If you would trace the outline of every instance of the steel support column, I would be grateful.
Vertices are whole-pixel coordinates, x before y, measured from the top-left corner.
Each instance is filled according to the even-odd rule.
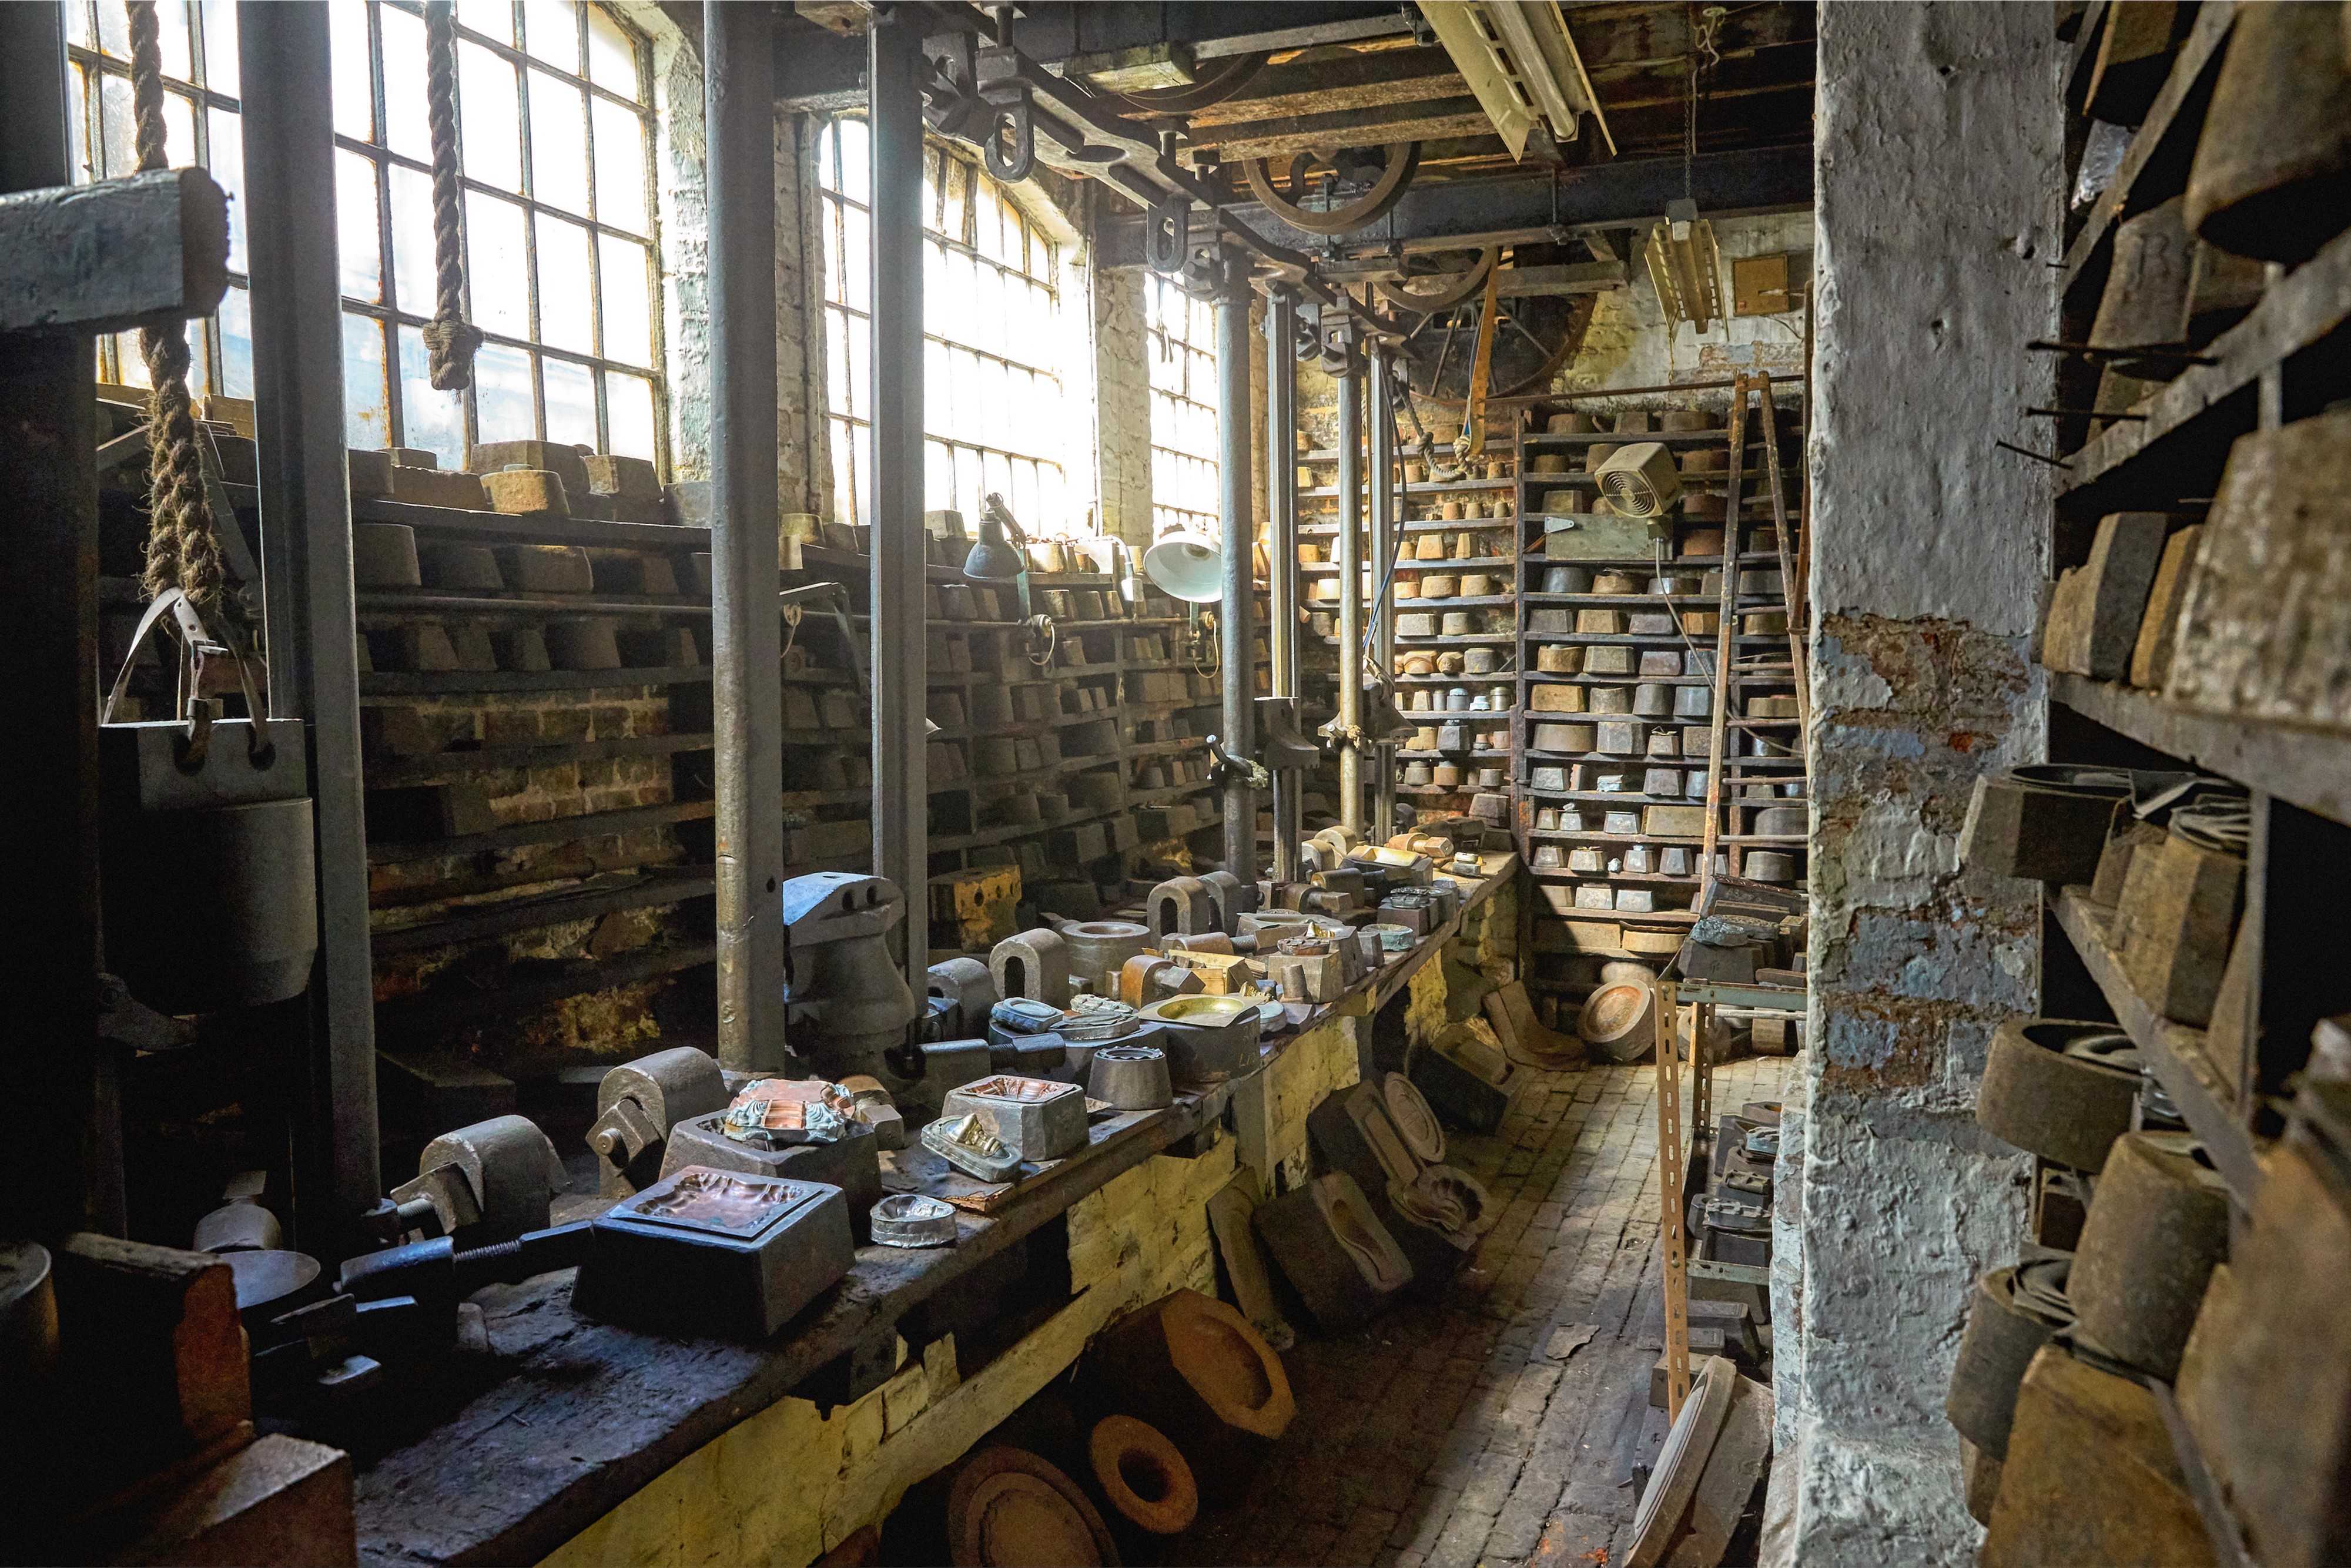
[[[1395,549],[1394,430],[1389,359],[1384,350],[1374,347],[1368,354],[1370,517],[1369,574],[1374,601],[1371,610],[1371,644],[1366,664],[1385,678],[1393,675],[1395,627],[1392,569]],[[1383,843],[1395,833],[1395,777],[1393,742],[1382,742],[1375,749],[1372,838]]]
[[[1339,492],[1336,561],[1340,584],[1337,674],[1337,723],[1340,734],[1339,784],[1342,825],[1359,834],[1364,830],[1362,678],[1364,607],[1362,513],[1364,361],[1349,328],[1337,329],[1345,354],[1345,368],[1339,379],[1337,414],[1337,486]],[[1326,347],[1332,338],[1326,329]]]
[[[272,712],[305,719],[309,738],[320,939],[309,995],[308,1115],[293,1128],[297,1235],[304,1250],[333,1256],[365,1244],[356,1220],[381,1197],[372,990],[339,279],[333,246],[319,243],[319,218],[336,203],[329,17],[315,5],[249,2],[239,6],[239,68],[243,81],[271,85],[245,98],[244,152],[264,583]]]
[[[1285,285],[1270,288],[1264,320],[1268,354],[1268,387],[1265,455],[1270,513],[1269,652],[1270,696],[1300,698],[1296,486],[1296,294]],[[1298,843],[1301,834],[1301,770],[1285,766],[1273,769],[1273,879],[1283,883],[1299,881]]]
[[[716,783],[716,899],[719,1058],[731,1074],[769,1075],[785,1069],[784,934],[778,894],[785,862],[782,816],[781,696],[776,409],[775,214],[773,20],[767,6],[706,1],[704,8],[711,385],[713,659]]]
[[[1236,758],[1252,758],[1257,749],[1254,703],[1257,695],[1254,649],[1257,630],[1253,562],[1254,548],[1250,303],[1245,263],[1232,262],[1219,282],[1214,308],[1218,401],[1219,488],[1223,589],[1220,612],[1222,720],[1226,747]],[[1258,882],[1256,792],[1245,775],[1229,774],[1223,791],[1225,868],[1247,888]]]
[[[77,332],[13,336],[0,353],[0,491],[9,497],[10,523],[0,534],[0,572],[16,588],[11,597],[11,730],[19,742],[0,798],[18,831],[11,847],[4,973],[11,1003],[22,1019],[5,1057],[14,1098],[26,1109],[0,1162],[0,1188],[10,1195],[0,1233],[52,1239],[80,1228],[122,1233],[120,1129],[110,1056],[97,1036],[99,946],[95,662],[98,507],[91,337]],[[63,11],[56,5],[0,5],[0,193],[62,186],[71,180]]]
[[[926,754],[926,558],[923,510],[925,456],[924,438],[923,141],[921,22],[909,6],[875,11],[867,33],[871,166],[873,507],[872,517],[872,820],[876,873],[898,885],[905,899],[904,968],[914,997],[926,994],[929,926]]]

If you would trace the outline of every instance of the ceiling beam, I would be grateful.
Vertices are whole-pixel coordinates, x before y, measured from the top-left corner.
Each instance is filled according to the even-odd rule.
[[[1684,161],[1674,157],[1625,160],[1539,175],[1458,181],[1410,188],[1393,212],[1371,228],[1339,242],[1339,249],[1372,252],[1397,243],[1408,249],[1492,243],[1496,235],[1518,244],[1539,238],[1566,240],[1583,229],[1640,224],[1661,218],[1667,202],[1684,195]],[[1708,217],[1806,210],[1813,202],[1813,150],[1807,144],[1702,154],[1688,165],[1688,191]],[[1138,215],[1104,216],[1097,224],[1095,261],[1105,267],[1143,265],[1144,220]],[[1302,236],[1257,204],[1228,207],[1227,214],[1272,243],[1298,246]],[[1195,214],[1195,233],[1206,237],[1205,214]]]

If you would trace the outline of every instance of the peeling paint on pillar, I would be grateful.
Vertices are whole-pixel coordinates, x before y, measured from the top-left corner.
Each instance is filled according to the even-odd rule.
[[[2022,350],[2028,339],[2054,335],[2060,57],[2047,7],[1832,2],[1821,7],[1816,159],[1818,338],[1811,463],[1813,540],[1811,1008],[1801,1153],[1780,1188],[1802,1256],[1777,1269],[1798,1351],[1778,1361],[1783,1461],[1795,1471],[1789,1560],[1814,1566],[1972,1563],[1980,1532],[1964,1511],[1956,1443],[1941,1407],[1974,1277],[2015,1255],[2023,1223],[2023,1161],[1977,1129],[1971,1112],[1987,1042],[2000,1019],[2032,1007],[2038,986],[2039,906],[2029,885],[1970,876],[1958,862],[1958,837],[1977,776],[2045,755],[2043,687],[2027,654],[2043,565],[2049,484],[2042,472],[1991,447],[2028,403],[2047,401],[2048,366]]]

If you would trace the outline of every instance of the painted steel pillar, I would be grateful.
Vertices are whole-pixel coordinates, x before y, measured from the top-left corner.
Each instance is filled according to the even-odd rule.
[[[1214,308],[1218,404],[1219,485],[1223,592],[1219,608],[1222,716],[1225,746],[1235,758],[1252,758],[1257,748],[1254,703],[1256,699],[1253,479],[1249,312],[1251,304],[1245,261],[1231,261],[1220,279]],[[1223,789],[1223,839],[1225,868],[1247,888],[1257,883],[1256,792],[1246,775],[1231,773]]]
[[[0,1189],[8,1193],[6,1234],[53,1240],[78,1229],[123,1232],[120,1133],[110,1053],[97,1038],[99,947],[96,707],[98,495],[92,337],[81,332],[12,335],[0,353],[0,490],[9,497],[10,525],[0,532],[0,571],[11,584],[11,729],[18,746],[0,792],[14,835],[0,972],[20,1022],[5,1051],[13,1098],[26,1109],[0,1157]],[[0,193],[63,186],[71,181],[63,9],[57,5],[0,5]]]
[[[303,719],[308,727],[320,941],[308,997],[307,1083],[288,1101],[308,1111],[292,1130],[296,1235],[303,1250],[333,1257],[371,1243],[359,1233],[358,1218],[381,1198],[375,1048],[343,375],[340,277],[333,245],[319,243],[319,216],[335,203],[329,30],[325,8],[294,2],[239,5],[239,67],[243,81],[272,85],[245,99],[243,154],[250,267],[254,382],[271,710]]]
[[[1342,749],[1339,756],[1340,811],[1343,826],[1358,834],[1364,832],[1362,673],[1364,622],[1363,528],[1363,459],[1364,365],[1350,324],[1324,333],[1325,350],[1337,344],[1344,353],[1344,369],[1339,375],[1337,413],[1337,485],[1339,496],[1336,561],[1340,584],[1337,676],[1337,725]]]
[[[1269,365],[1265,455],[1270,512],[1269,653],[1270,696],[1297,699],[1301,696],[1299,671],[1299,573],[1296,499],[1296,294],[1288,285],[1276,285],[1270,290],[1264,321]],[[1301,772],[1292,766],[1273,768],[1273,879],[1285,883],[1299,881],[1298,843],[1301,834]]]
[[[1371,644],[1366,664],[1387,680],[1394,673],[1395,618],[1392,574],[1397,547],[1393,410],[1389,360],[1384,350],[1374,347],[1369,353],[1370,582],[1374,598],[1370,617]],[[1383,843],[1395,833],[1395,742],[1384,740],[1375,749],[1372,838]]]
[[[785,1069],[785,935],[778,895],[785,862],[782,793],[781,614],[778,601],[779,509],[777,481],[773,20],[767,6],[706,1],[704,8],[710,320],[714,717],[716,780],[716,874],[718,1042],[721,1066],[732,1075],[768,1077]]]
[[[926,995],[929,926],[926,752],[926,545],[923,516],[925,484],[924,314],[922,211],[924,133],[920,21],[913,6],[876,10],[868,29],[872,293],[873,511],[871,520],[872,794],[875,873],[896,884],[905,899],[904,971],[914,997]]]

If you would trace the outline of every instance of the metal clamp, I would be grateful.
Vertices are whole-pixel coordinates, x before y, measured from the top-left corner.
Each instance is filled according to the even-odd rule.
[[[993,100],[990,122],[982,147],[988,172],[1000,182],[1016,183],[1028,179],[1035,168],[1035,133],[1028,91],[1024,85],[1017,97]],[[1012,147],[1008,154],[1005,152],[1005,137],[1009,133]]]
[[[1268,790],[1271,789],[1271,776],[1264,767],[1251,759],[1235,755],[1213,734],[1206,738],[1205,744],[1210,757],[1209,781],[1220,785],[1238,780],[1252,789]]]

